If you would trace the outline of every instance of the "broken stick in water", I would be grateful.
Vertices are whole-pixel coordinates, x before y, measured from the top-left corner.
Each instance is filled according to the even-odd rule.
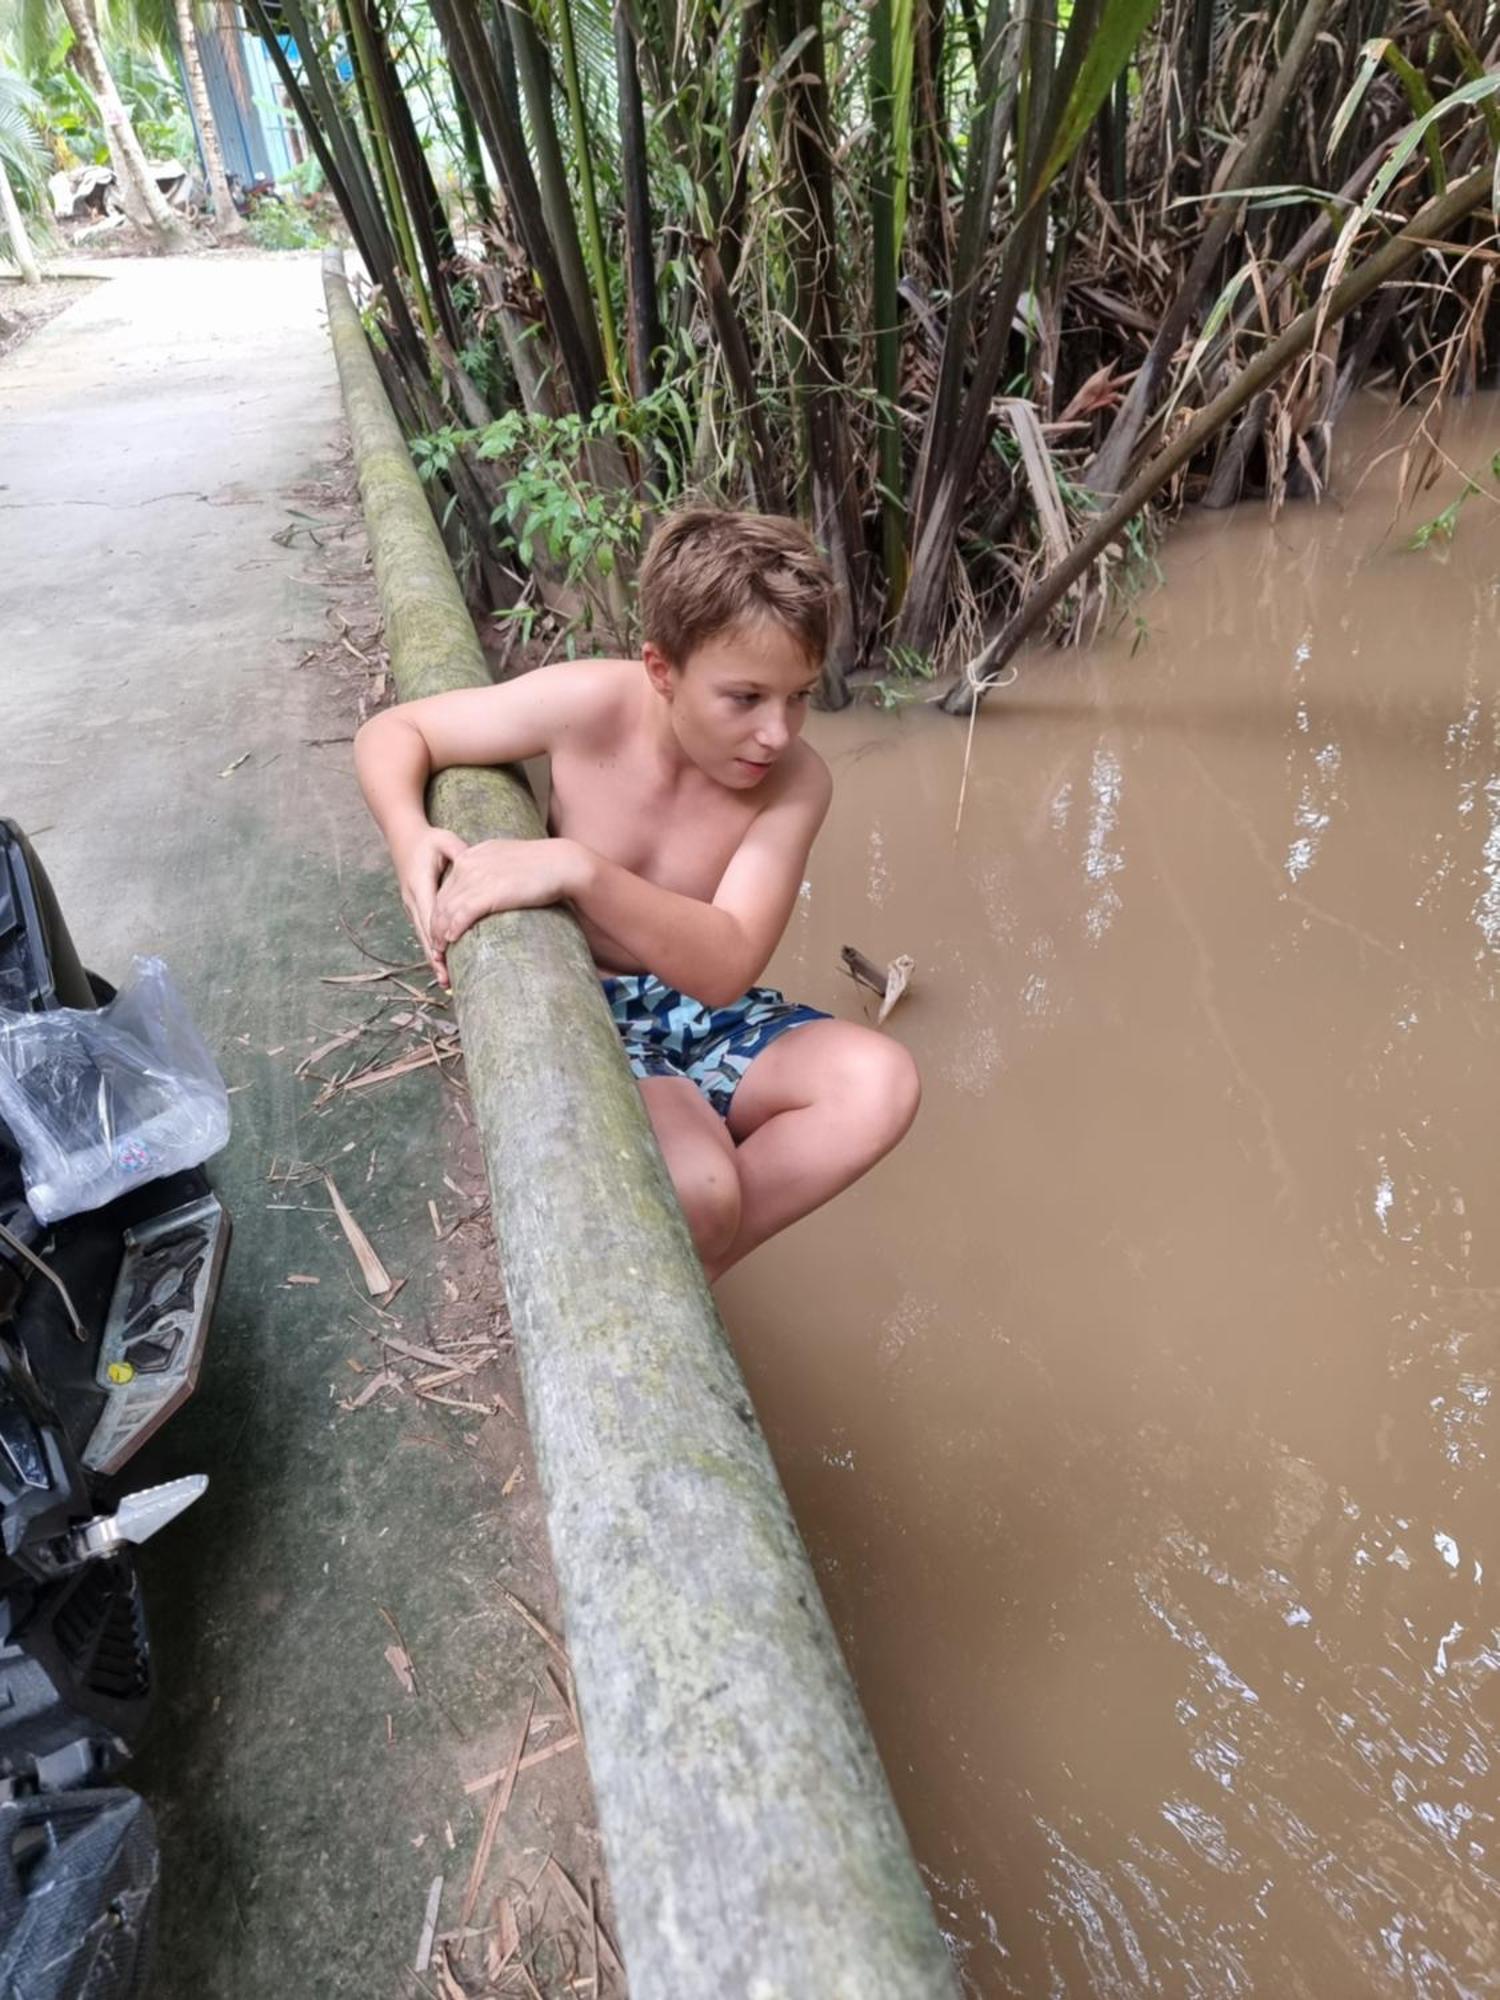
[[[856,982],[864,985],[881,997],[881,1005],[877,1017],[877,1025],[882,1024],[908,988],[915,970],[915,960],[909,955],[900,955],[883,969],[853,946],[844,946],[840,955],[845,969]]]

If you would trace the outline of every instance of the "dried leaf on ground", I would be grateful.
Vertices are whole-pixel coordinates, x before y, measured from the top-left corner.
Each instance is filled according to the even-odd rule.
[[[554,1856],[549,1856],[547,1866],[575,1913],[586,1923],[595,1925],[599,1951],[607,1957],[615,1971],[623,1977],[624,1971],[623,1964],[602,1925],[598,1925],[591,1898],[586,1900]]]
[[[340,1399],[339,1407],[346,1411],[354,1411],[363,1408],[385,1389],[390,1388],[400,1390],[403,1386],[400,1376],[390,1369],[381,1369],[361,1390],[353,1399]]]
[[[455,1356],[398,1337],[381,1334],[377,1336],[383,1346],[408,1358],[436,1367],[447,1368],[455,1365]]]
[[[458,1054],[457,1043],[452,1043],[440,1049],[432,1048],[419,1053],[413,1053],[385,1066],[363,1072],[349,1079],[340,1086],[345,1091],[361,1090],[449,1059]]]
[[[373,1297],[392,1292],[393,1281],[367,1237],[348,1209],[331,1177],[325,1173],[323,1177],[342,1228],[358,1262],[367,1288]]]

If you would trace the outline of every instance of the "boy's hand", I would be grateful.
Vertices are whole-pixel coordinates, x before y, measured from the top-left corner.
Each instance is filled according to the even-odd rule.
[[[444,872],[470,849],[458,835],[426,825],[411,841],[392,853],[401,896],[422,950],[439,980],[446,986],[448,977],[443,953],[436,948],[432,933],[433,906]]]
[[[442,883],[430,910],[429,933],[440,977],[447,983],[446,952],[459,937],[484,916],[503,911],[552,905],[573,896],[582,882],[587,852],[574,841],[562,838],[494,839],[463,849]]]

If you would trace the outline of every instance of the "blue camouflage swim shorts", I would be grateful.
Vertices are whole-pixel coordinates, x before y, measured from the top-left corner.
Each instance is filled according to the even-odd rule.
[[[604,976],[602,986],[635,1077],[682,1077],[694,1083],[717,1113],[727,1119],[735,1090],[752,1061],[782,1033],[803,1024],[832,1018],[814,1008],[788,1002],[778,990],[756,986],[729,1006],[712,1009],[670,987],[651,974]]]

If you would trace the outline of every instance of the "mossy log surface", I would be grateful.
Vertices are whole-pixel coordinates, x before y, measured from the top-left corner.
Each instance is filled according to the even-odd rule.
[[[624,1957],[636,2000],[917,2000],[956,1996],[957,1986],[817,1585],[625,1061],[580,930],[564,909],[490,917],[450,955],[470,1087],[479,1122]],[[486,680],[485,662],[339,270],[325,266],[325,290],[397,689],[403,699]],[[428,797],[432,819],[472,841],[542,833],[529,793],[511,774],[468,769],[441,774]]]

